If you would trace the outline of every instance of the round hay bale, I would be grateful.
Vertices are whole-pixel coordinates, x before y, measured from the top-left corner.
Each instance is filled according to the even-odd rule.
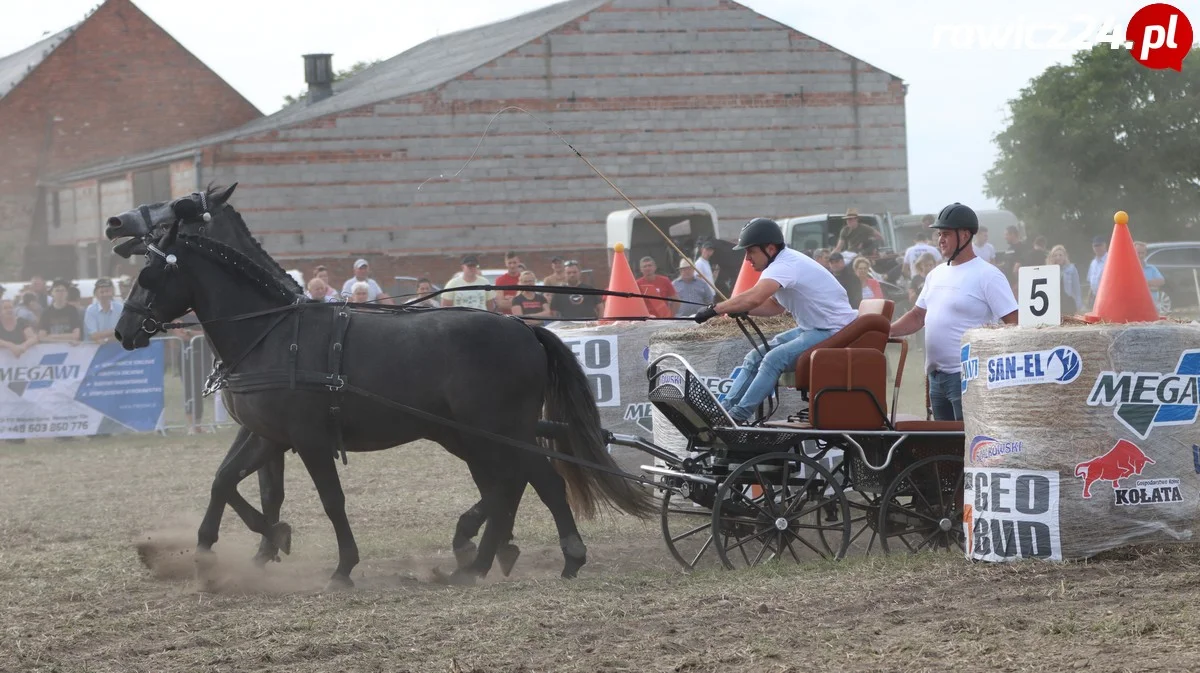
[[[969,558],[993,561],[1032,558],[1055,560],[1082,559],[1123,545],[1190,540],[1200,519],[1200,436],[1196,431],[1200,374],[1200,325],[1155,323],[1015,329],[978,328],[965,333],[962,347],[965,432],[965,523]]]

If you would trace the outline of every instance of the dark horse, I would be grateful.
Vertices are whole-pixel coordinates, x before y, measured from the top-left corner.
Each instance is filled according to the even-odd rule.
[[[359,560],[334,459],[337,451],[375,451],[427,437],[466,461],[481,492],[486,525],[475,558],[451,577],[465,583],[489,572],[499,545],[511,537],[516,508],[527,481],[533,484],[556,518],[565,560],[563,576],[573,576],[586,560],[586,551],[575,525],[572,508],[588,517],[603,503],[641,517],[654,513],[648,492],[613,474],[546,458],[514,447],[509,440],[534,446],[540,417],[566,429],[543,442],[558,452],[616,470],[605,448],[598,413],[587,381],[574,355],[553,332],[502,316],[474,310],[387,311],[303,301],[272,272],[265,255],[227,200],[233,188],[181,198],[168,204],[173,223],[156,241],[146,243],[149,253],[117,326],[117,337],[128,350],[144,345],[161,324],[194,310],[223,365],[230,413],[256,441],[236,442],[215,476],[207,511],[199,530],[197,553],[201,571],[217,535],[225,505],[230,504],[252,531],[274,539],[282,524],[273,525],[238,493],[236,484],[292,447],[304,462],[336,532],[340,559],[330,583],[350,587],[350,572]],[[121,218],[112,218],[107,235],[112,240],[132,234]],[[147,209],[139,209],[150,229],[154,219]]]
[[[285,493],[284,468],[284,453],[289,447],[272,446],[269,441],[252,433],[243,427],[239,429],[226,457],[226,463],[237,453],[266,452],[273,456],[257,471],[263,513],[269,534],[262,535],[259,548],[254,558],[255,564],[261,566],[272,561],[278,562],[280,552],[290,553],[291,531],[287,524],[278,525]],[[109,220],[109,229],[113,237],[126,236],[132,237],[114,247],[114,253],[126,257],[148,254],[147,243],[159,239],[176,220],[171,202],[162,202],[133,209]],[[467,566],[475,558],[476,546],[473,539],[487,519],[482,499],[461,515],[456,526],[451,545],[459,566]],[[304,291],[286,271],[263,251],[256,247],[256,260],[271,272],[278,281],[299,297]],[[510,540],[501,543],[496,557],[505,575],[509,574],[521,552]],[[209,227],[206,233],[215,239],[228,244],[235,244],[243,240],[245,227]],[[138,338],[148,338],[157,330],[145,328]],[[535,480],[535,490],[547,485],[545,480]],[[220,198],[223,202],[230,194],[223,194]],[[143,325],[156,324],[152,319]],[[543,498],[549,508],[551,503]]]

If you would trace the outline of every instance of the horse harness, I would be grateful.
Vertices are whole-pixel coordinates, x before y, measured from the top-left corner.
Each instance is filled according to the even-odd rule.
[[[205,398],[222,389],[235,393],[252,393],[278,389],[328,391],[332,397],[329,412],[335,437],[334,455],[340,455],[343,464],[348,464],[343,437],[342,419],[344,399],[343,394],[347,386],[347,376],[342,370],[346,336],[352,315],[344,304],[336,309],[329,342],[327,372],[317,372],[298,368],[300,324],[307,304],[300,303],[290,306],[291,310],[280,314],[242,354],[228,366],[214,358],[213,370],[207,379],[202,394]],[[288,348],[288,365],[286,369],[238,373],[233,371],[241,361],[258,347],[267,336],[290,316],[294,316],[291,342]]]

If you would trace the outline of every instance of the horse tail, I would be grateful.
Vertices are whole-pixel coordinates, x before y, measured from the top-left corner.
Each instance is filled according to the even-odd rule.
[[[548,373],[544,415],[546,420],[563,424],[567,427],[557,438],[545,440],[554,451],[619,470],[607,449],[599,414],[590,385],[574,353],[551,331],[541,326],[534,326],[533,330],[547,353]],[[595,514],[598,504],[602,502],[640,518],[648,518],[658,513],[649,493],[639,485],[614,474],[586,468],[573,463],[554,461],[556,469],[566,482],[569,503],[578,516],[591,519]]]

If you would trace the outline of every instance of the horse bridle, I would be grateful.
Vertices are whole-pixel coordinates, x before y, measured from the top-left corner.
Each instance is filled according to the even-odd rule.
[[[138,315],[142,316],[141,330],[150,336],[167,331],[166,326],[173,323],[164,323],[155,318],[152,311],[153,299],[147,302],[145,306],[137,303],[131,299],[125,303],[125,308]],[[155,256],[160,257],[169,268],[173,268],[177,263],[177,257],[160,249],[150,240],[153,234],[153,225],[149,213],[149,208],[143,205],[139,210],[150,231],[142,237],[147,250],[146,256],[148,260]],[[210,222],[212,218],[209,210],[206,196],[204,192],[196,192],[192,194],[199,197],[201,209],[199,219],[204,223]],[[182,218],[177,218],[172,226],[185,224]]]

